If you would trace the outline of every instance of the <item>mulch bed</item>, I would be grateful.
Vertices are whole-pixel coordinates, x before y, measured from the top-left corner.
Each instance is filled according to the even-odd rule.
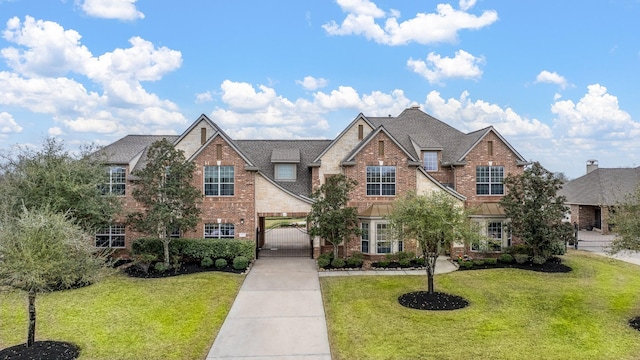
[[[476,270],[500,268],[512,268],[548,273],[566,273],[572,271],[572,268],[562,263],[560,258],[555,257],[542,264],[535,264],[531,262],[527,262],[522,264],[515,263],[515,262],[506,264],[504,263],[498,262],[494,265],[487,264],[479,265],[474,265],[470,268],[459,267],[459,271],[472,270]]]
[[[146,273],[141,269],[134,265],[129,266],[123,269],[124,273],[131,277],[142,278],[162,278],[183,275],[205,272],[213,272],[211,271],[226,272],[240,274],[244,273],[247,270],[237,270],[230,266],[219,269],[214,266],[206,268],[202,267],[198,264],[183,264],[178,270],[172,269],[163,272],[159,272],[152,268],[150,268],[148,273]]]
[[[43,359],[60,360],[65,360],[78,359],[81,350],[75,345],[67,342],[53,341],[36,341],[31,347],[27,347],[26,344],[17,345],[1,350],[0,351],[0,360],[39,360]]]
[[[463,308],[469,305],[467,300],[459,296],[438,292],[430,293],[426,291],[418,291],[401,295],[398,300],[401,305],[406,307],[421,310],[454,310]]]
[[[640,331],[640,316],[636,317],[635,317],[629,320],[629,326],[630,326],[636,330]]]

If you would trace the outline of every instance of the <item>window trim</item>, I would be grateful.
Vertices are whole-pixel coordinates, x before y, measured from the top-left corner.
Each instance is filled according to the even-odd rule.
[[[473,252],[492,252],[494,253],[503,251],[507,248],[511,247],[512,243],[512,234],[508,227],[508,220],[504,219],[483,219],[481,228],[482,234],[487,238],[478,244],[471,244],[470,249]],[[490,226],[500,224],[500,232],[499,237],[492,237],[490,231]],[[491,248],[490,247],[487,241],[489,238],[499,239],[499,247]]]
[[[293,163],[278,163],[274,165],[274,176],[275,180],[280,181],[296,181],[297,179],[297,164]],[[285,168],[287,167],[292,167],[292,177],[281,177],[280,174],[281,176],[280,170]]]
[[[360,227],[362,231],[360,239],[361,243],[360,249],[363,254],[376,255],[394,254],[404,250],[404,240],[394,239],[391,230],[389,222],[386,220],[363,218],[365,219],[360,219]],[[389,246],[390,252],[379,252],[379,242],[388,242]],[[362,245],[365,241],[368,245],[368,251],[365,251]],[[385,229],[381,230],[383,226]],[[380,239],[384,236],[383,240]]]
[[[112,248],[119,249],[126,248],[126,225],[119,223],[114,223],[97,230],[94,236],[94,246],[97,248]],[[98,245],[98,236],[107,237],[107,245],[103,246]],[[115,239],[117,236],[118,240],[122,236],[122,246],[114,246]],[[118,232],[114,231],[118,229]]]
[[[235,167],[232,165],[205,165],[203,169],[203,192],[205,196],[210,197],[230,197],[235,196]],[[231,182],[221,182],[221,171],[224,169],[230,169],[232,177],[230,178]],[[212,168],[216,170],[215,177],[219,181],[213,182],[214,181],[208,182],[207,180],[207,168]],[[230,186],[231,194],[222,194],[223,186],[225,185]],[[216,193],[210,194],[207,193],[207,185],[210,185],[212,190],[216,190]]]
[[[438,160],[438,153],[435,151],[423,151],[423,168],[428,172],[437,172],[439,167]],[[435,156],[435,159],[427,159],[427,155],[434,156]],[[427,166],[427,164],[431,165],[433,166]],[[429,160],[428,162],[426,161]]]
[[[109,181],[106,185],[109,189],[105,189],[104,194],[112,194],[116,196],[126,196],[126,168],[121,166],[113,166],[108,168],[109,174]],[[118,185],[122,185],[122,191],[114,191],[114,187]],[[122,182],[113,181],[117,178],[122,180]],[[122,173],[122,175],[118,177],[118,173]]]
[[[231,239],[235,238],[235,224],[231,223],[205,223],[204,228],[203,237],[206,239]],[[208,234],[207,227],[211,227],[209,230],[209,236]],[[223,230],[227,232],[226,234],[223,234]],[[217,230],[217,235],[213,233]]]
[[[476,195],[481,196],[504,196],[504,166],[498,165],[500,166],[477,165],[476,168]],[[480,173],[481,170],[486,170],[486,177],[487,181],[480,181],[481,174]],[[487,193],[480,193],[480,185],[487,186]],[[502,174],[500,178],[494,178],[494,171],[498,171]],[[500,192],[494,192],[494,186],[500,186]],[[483,173],[481,177],[485,177]]]
[[[366,178],[366,196],[383,196],[387,197],[392,196],[396,196],[397,193],[396,188],[397,171],[396,166],[370,166],[366,166],[366,170],[365,174]],[[392,179],[388,176],[384,178],[383,174],[385,169],[387,170],[387,175],[393,170],[393,177]],[[387,191],[391,190],[391,185],[393,194],[385,194],[385,189],[385,185],[389,186],[386,190]],[[375,170],[375,173],[369,170]],[[386,180],[391,180],[393,181],[384,181]],[[375,193],[372,192],[376,189]],[[379,181],[373,181],[377,179]]]

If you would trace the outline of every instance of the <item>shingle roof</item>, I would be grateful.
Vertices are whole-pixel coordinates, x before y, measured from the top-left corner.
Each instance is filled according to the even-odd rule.
[[[107,164],[128,164],[135,156],[139,154],[155,141],[165,138],[172,142],[178,137],[174,135],[128,135],[106,146],[97,152],[98,155],[105,156]]]
[[[312,162],[331,142],[331,140],[234,140],[235,143],[242,152],[246,155],[261,172],[283,188],[296,195],[309,196],[312,187],[311,180],[311,171],[309,167]],[[272,162],[272,153],[275,149],[279,152],[292,154],[299,153],[299,163],[297,163],[297,179],[295,182],[291,181],[276,181],[274,174],[275,165]]]
[[[626,196],[634,191],[640,184],[640,167],[635,168],[599,168],[594,170],[587,174],[566,183],[558,194],[565,196],[568,204],[587,205],[614,205],[619,202],[624,201]]]

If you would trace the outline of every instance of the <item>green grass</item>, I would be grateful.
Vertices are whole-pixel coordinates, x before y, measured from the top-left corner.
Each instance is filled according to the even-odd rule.
[[[209,272],[161,279],[136,279],[117,274],[89,287],[39,295],[37,299],[37,317],[36,340],[54,340],[71,342],[81,347],[81,359],[204,359],[227,314],[244,278],[235,274]],[[0,349],[26,342],[27,326],[26,296],[16,293],[0,294]]]
[[[404,293],[426,289],[426,276],[329,277],[321,278],[321,283],[332,351],[335,359],[612,359],[640,359],[640,333],[627,325],[629,318],[640,315],[640,267],[579,251],[565,256],[563,261],[575,270],[565,274],[546,274],[514,269],[501,269],[466,271],[437,275],[435,279],[435,290],[465,297],[471,306],[460,310],[440,312],[409,309],[398,304],[397,298]]]

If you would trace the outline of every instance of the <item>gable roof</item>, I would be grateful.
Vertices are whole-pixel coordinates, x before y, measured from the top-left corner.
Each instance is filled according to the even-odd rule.
[[[381,125],[369,134],[343,159],[342,164],[347,165],[353,164],[353,161],[356,155],[376,136],[381,133],[383,133],[390,139],[407,155],[410,161],[418,162],[420,158],[417,158],[402,145],[385,127]],[[420,165],[419,163],[416,165]]]
[[[567,182],[557,194],[567,197],[566,204],[587,205],[614,205],[624,200],[627,195],[632,193],[640,184],[640,167],[635,168],[599,168],[592,171],[587,174],[573,180]]]
[[[105,164],[127,164],[154,142],[165,138],[172,143],[178,137],[174,135],[128,135],[110,144],[97,151],[98,154],[106,158]]]
[[[314,164],[319,162],[322,156],[328,151],[337,143],[338,143],[345,134],[359,121],[363,121],[369,125],[373,129],[377,128],[369,121],[370,120],[361,113],[348,125],[348,126],[344,128],[342,132],[325,147],[317,156],[313,161]]]

